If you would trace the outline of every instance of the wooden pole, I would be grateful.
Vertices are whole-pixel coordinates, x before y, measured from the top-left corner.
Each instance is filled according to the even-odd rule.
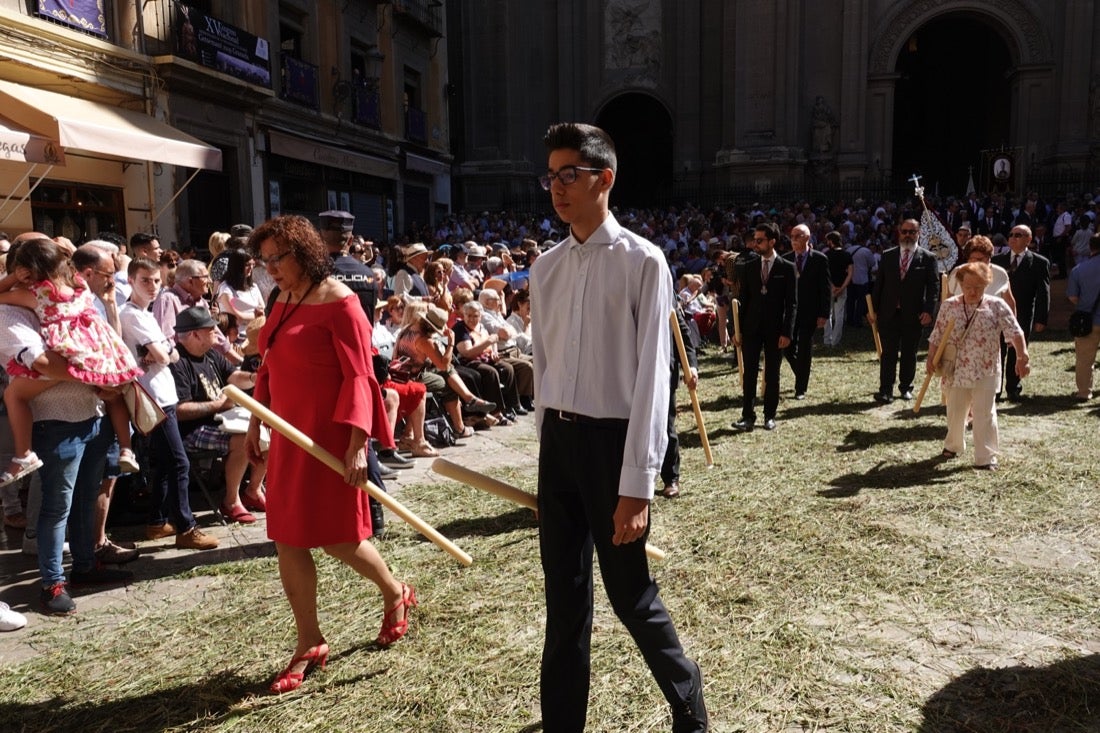
[[[464,467],[443,458],[438,458],[433,461],[432,470],[441,475],[467,485],[487,492],[496,495],[537,512],[537,498],[533,495],[509,484]],[[646,543],[646,555],[653,560],[663,560],[666,556],[666,552]]]
[[[882,344],[880,335],[877,324],[877,315],[875,311],[871,294],[869,292],[866,297],[868,312],[872,319],[870,322],[878,360],[882,359]]]
[[[689,394],[692,405],[696,423],[704,451],[707,469],[714,465],[709,441],[695,386],[689,389]],[[674,340],[676,344],[682,371],[685,375],[691,372],[682,333],[679,328],[675,312],[671,312],[670,318]]]
[[[955,323],[954,319],[950,319],[947,324],[942,334],[941,339],[933,356],[933,369],[927,373],[914,405],[913,410],[915,414],[919,413],[922,401],[929,386],[932,378],[938,369],[943,353],[953,329]]]
[[[344,463],[288,422],[259,402],[232,385],[228,385],[222,390],[231,400],[245,408],[272,429],[278,432],[322,463],[342,476],[345,469]],[[471,557],[381,489],[369,481],[365,481],[357,487],[365,491],[384,506],[452,556],[465,566],[470,566],[473,562]]]
[[[740,304],[738,299],[732,299],[732,308],[734,327],[736,360],[738,366],[740,387],[744,387],[744,364],[741,343],[740,312]]]

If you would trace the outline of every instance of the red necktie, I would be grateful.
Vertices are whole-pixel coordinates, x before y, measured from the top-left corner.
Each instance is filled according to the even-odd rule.
[[[907,249],[903,249],[903,250],[900,268],[900,274],[903,279],[905,277],[909,266],[910,256],[910,251]]]

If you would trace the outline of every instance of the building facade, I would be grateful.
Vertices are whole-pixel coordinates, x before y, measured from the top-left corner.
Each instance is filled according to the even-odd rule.
[[[620,156],[619,203],[644,204],[700,195],[737,195],[898,187],[916,173],[931,190],[962,194],[972,178],[978,190],[1020,191],[1035,187],[1089,190],[1100,182],[1100,5],[1091,0],[704,0],[688,3],[671,0],[468,0],[448,5],[452,77],[457,92],[451,106],[457,206],[465,209],[534,208],[544,201],[533,176],[546,165],[540,137],[549,123],[562,120],[595,122],[613,134]]]
[[[12,232],[39,229],[80,241],[104,232],[156,231],[165,246],[204,248],[210,233],[288,212],[312,217],[326,208],[347,209],[357,216],[357,232],[385,242],[411,224],[433,221],[451,209],[445,17],[439,0],[387,2],[319,0],[32,0],[0,0],[0,116],[8,120],[0,144],[22,151],[0,161],[0,180],[4,193],[0,227]],[[111,131],[98,139],[88,131],[92,122]]]

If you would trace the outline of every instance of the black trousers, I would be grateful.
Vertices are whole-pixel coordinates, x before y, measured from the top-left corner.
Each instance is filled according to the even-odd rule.
[[[897,316],[888,322],[880,325],[880,336],[882,343],[882,356],[880,364],[880,393],[888,396],[892,395],[896,376],[900,392],[912,390],[916,372],[916,356],[923,329],[919,321],[905,323],[901,316]]]
[[[1016,373],[1016,367],[1017,355],[1014,347],[1005,341],[1002,334],[1000,339],[1000,343],[1002,370],[1004,376],[1005,388],[1009,396],[1015,396],[1020,394],[1022,390],[1021,378]],[[1025,333],[1025,343],[1030,344],[1031,338],[1031,333]],[[998,397],[1000,394],[1000,390],[998,390]]]
[[[764,372],[765,386],[763,406],[764,420],[771,419],[776,416],[779,400],[780,388],[781,352],[778,345],[778,336],[765,338],[744,336],[742,340],[742,352],[744,368],[742,419],[754,423],[756,418],[755,403],[760,357],[762,352],[764,356]]]
[[[796,394],[806,393],[808,386],[812,363],[812,351],[813,339],[817,329],[816,320],[807,325],[796,325],[792,342],[785,351],[785,357],[792,369],[795,379],[794,389]]]
[[[660,477],[665,485],[670,485],[680,479],[680,458],[678,434],[676,427],[676,391],[680,378],[679,358],[673,361],[671,368],[668,417],[667,429],[668,443],[660,472]]]
[[[691,694],[695,665],[685,655],[671,620],[658,595],[658,587],[650,575],[644,548],[645,538],[620,546],[612,545],[613,516],[618,500],[618,486],[626,435],[626,423],[609,427],[564,421],[548,410],[541,427],[538,500],[541,559],[544,573],[547,610],[546,633],[542,659],[540,696],[544,733],[581,733],[585,727],[590,677],[590,645],[593,620],[593,548],[598,555],[603,582],[614,611],[630,633],[670,706],[681,707]]]

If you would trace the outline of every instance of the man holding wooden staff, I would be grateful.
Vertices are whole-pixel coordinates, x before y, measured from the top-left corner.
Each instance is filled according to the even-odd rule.
[[[536,424],[540,441],[538,496],[541,553],[547,604],[546,634],[543,648],[540,696],[544,730],[548,733],[579,733],[585,726],[590,677],[590,645],[593,620],[592,553],[598,552],[603,581],[613,608],[631,634],[671,708],[674,733],[692,733],[709,729],[699,666],[686,657],[648,568],[644,545],[649,529],[649,507],[665,447],[671,346],[669,318],[673,303],[671,278],[661,250],[621,226],[609,211],[608,198],[616,177],[617,161],[613,142],[603,130],[586,124],[563,123],[550,126],[545,138],[549,156],[547,172],[539,178],[560,218],[570,226],[570,236],[538,259],[531,269],[532,333],[536,397]]]
[[[668,421],[667,427],[668,444],[661,467],[660,476],[663,483],[662,496],[674,499],[680,495],[679,479],[680,475],[680,457],[678,433],[676,427],[676,390],[681,371],[679,351],[673,338],[670,368]],[[683,375],[685,386],[690,390],[694,389],[698,380],[697,352],[691,340],[688,324],[678,303],[673,312],[677,327],[680,331],[690,371]]]
[[[916,374],[916,355],[923,328],[931,324],[939,293],[939,276],[935,255],[917,245],[920,225],[916,219],[904,219],[898,227],[899,246],[888,249],[883,253],[878,273],[872,290],[873,316],[869,313],[868,320],[878,326],[882,342],[879,387],[874,399],[881,404],[889,404],[894,400],[893,392],[896,379],[902,399],[909,400],[913,399],[913,384]]]

